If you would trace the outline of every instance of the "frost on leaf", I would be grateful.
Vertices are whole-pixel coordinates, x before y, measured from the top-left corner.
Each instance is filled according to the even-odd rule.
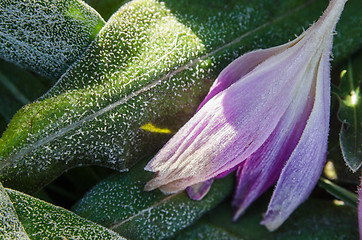
[[[146,130],[141,127],[148,123],[153,124],[161,129],[168,128],[174,132],[195,111],[201,95],[206,93],[207,88],[202,88],[207,66],[189,68],[185,67],[201,54],[204,48],[197,36],[188,28],[179,22],[163,5],[153,1],[133,1],[120,9],[108,22],[81,58],[69,69],[49,92],[35,103],[25,106],[15,116],[0,141],[0,163],[2,177],[4,184],[24,189],[40,186],[35,183],[48,181],[66,169],[83,164],[97,164],[121,170],[131,165],[138,159],[152,153],[166,142],[170,135]],[[178,119],[169,126],[165,123],[171,118],[179,115]]]
[[[165,195],[159,191],[147,192],[143,190],[145,184],[153,174],[142,171],[146,162],[137,165],[126,174],[120,173],[112,176],[102,181],[86,194],[84,198],[75,205],[73,211],[83,217],[100,224],[117,232],[128,239],[164,239],[174,235],[177,232],[193,223],[209,210],[214,207],[231,192],[233,183],[232,176],[216,180],[208,195],[201,201],[195,201],[189,198],[185,192],[181,192],[171,195]]]
[[[3,239],[29,239],[22,225],[19,220],[15,210],[12,204],[6,191],[0,183],[0,238]]]
[[[202,1],[193,1],[192,7],[185,9],[182,1],[167,1],[163,4],[152,0],[134,0],[123,6],[110,19],[84,53],[65,73],[51,91],[36,102],[21,109],[15,116],[0,141],[0,178],[5,186],[30,191],[41,187],[58,176],[65,170],[76,166],[94,164],[124,170],[134,165],[137,161],[155,153],[194,113],[218,73],[230,62],[245,52],[258,48],[267,48],[286,41],[316,18],[325,4],[317,0],[311,8],[301,0],[297,8],[286,3],[269,11],[271,3],[263,1],[224,4],[212,6]],[[319,10],[311,14],[310,9]],[[161,131],[166,129],[170,134]]]
[[[51,78],[57,78],[83,53],[85,49],[95,37],[104,24],[103,20],[96,11],[84,3],[78,0],[53,0],[47,1],[43,0],[39,1],[31,0],[27,1],[15,0],[5,0],[0,2],[0,57],[5,60],[15,63],[23,67]]]
[[[10,189],[6,189],[7,193],[12,201],[20,220],[23,224],[26,231],[31,239],[93,239],[116,240],[123,240],[125,239],[112,231],[80,217],[73,213],[60,207],[55,206],[51,204],[22,193]],[[10,238],[13,239],[24,239],[22,238]]]

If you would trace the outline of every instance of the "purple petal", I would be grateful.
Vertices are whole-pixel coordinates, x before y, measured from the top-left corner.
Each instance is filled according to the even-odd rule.
[[[291,104],[276,128],[261,148],[259,149],[245,161],[244,166],[237,171],[237,186],[233,202],[233,205],[236,209],[234,216],[235,221],[246,209],[250,204],[272,185],[277,181],[283,167],[293,151],[299,140],[302,134],[313,105],[313,101],[314,97],[311,92],[311,88],[310,84],[305,84],[304,88],[300,91]]]
[[[272,231],[279,227],[288,217],[309,195],[313,189],[322,171],[326,155],[329,125],[330,81],[329,70],[330,72],[329,57],[329,52],[323,55],[319,62],[318,70],[316,72],[317,76],[316,87],[315,100],[313,108],[305,129],[298,144],[283,169],[275,189],[266,214],[262,223],[270,230]]]
[[[186,189],[188,194],[191,199],[196,200],[200,200],[207,194],[210,189],[213,182],[213,179],[212,179],[207,180],[207,181],[195,184],[191,186]]]
[[[213,179],[210,179],[204,182],[198,183],[186,188],[188,194],[191,199],[196,200],[200,200],[207,194],[210,189],[213,182]],[[238,167],[235,167],[231,169],[222,173],[215,177],[216,178],[222,178],[226,176],[231,172],[236,171],[234,170]],[[242,165],[241,163],[240,166]]]
[[[322,171],[326,156],[329,126],[330,98],[330,70],[329,57],[332,47],[332,35],[333,31],[346,2],[346,0],[333,0],[328,6],[322,17],[311,27],[305,32],[306,50],[313,56],[310,62],[305,62],[312,67],[316,66],[317,70],[315,72],[316,80],[314,105],[305,129],[299,142],[283,169],[275,189],[266,214],[262,223],[270,230],[272,231],[279,227],[288,217],[294,210],[300,204],[307,198],[313,189]]]
[[[198,110],[207,102],[213,97],[222,91],[226,89],[236,82],[244,77],[248,73],[251,71],[258,65],[264,61],[268,58],[279,53],[284,50],[296,43],[294,41],[282,45],[271,48],[253,51],[241,56],[228,65],[219,75],[211,87],[208,94],[198,108]]]
[[[233,168],[239,164],[260,148],[274,130],[276,126],[303,84],[305,73],[309,66],[304,63],[309,61],[311,54],[302,47],[296,45],[264,61],[241,79],[209,100],[194,116],[189,122],[185,124],[145,168],[149,171],[157,172],[157,176],[145,185],[145,190],[151,190],[159,187],[165,192],[176,192],[194,184],[205,181]]]
[[[241,163],[234,167],[229,169],[226,171],[221,173],[214,178],[218,179],[222,178],[226,176],[230,173],[235,171],[237,169],[243,165],[243,162],[241,162]]]

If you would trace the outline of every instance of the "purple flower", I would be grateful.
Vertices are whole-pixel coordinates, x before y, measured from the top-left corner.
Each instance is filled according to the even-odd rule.
[[[314,187],[321,173],[325,161],[329,126],[330,98],[330,57],[333,39],[332,35],[346,0],[333,0],[329,5],[322,17],[300,36],[295,40],[280,46],[251,52],[238,58],[222,71],[196,113],[174,136],[148,164],[144,170],[157,172],[156,177],[146,184],[145,189],[150,190],[157,188],[166,193],[172,193],[187,189],[189,196],[197,200],[202,198],[208,191],[214,178],[222,177],[236,169],[237,183],[233,204],[236,211],[233,219],[238,218],[252,202],[271,186],[277,183],[262,224],[270,230],[278,228],[301,202],[306,199]]]

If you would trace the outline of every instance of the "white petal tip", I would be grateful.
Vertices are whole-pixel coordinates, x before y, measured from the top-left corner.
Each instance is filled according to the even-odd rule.
[[[154,172],[155,172],[153,168],[152,168],[150,163],[152,162],[149,162],[144,168],[145,171]]]
[[[246,209],[245,207],[239,207],[241,208],[237,208],[236,212],[234,214],[232,219],[234,222],[238,220],[239,219],[241,215],[243,215]]]
[[[271,232],[277,229],[278,228],[284,223],[285,219],[281,217],[281,213],[279,211],[277,212],[267,212],[265,216],[264,215],[264,220],[260,223],[263,225]]]
[[[147,182],[145,186],[144,187],[144,191],[151,191],[157,188],[157,186],[156,188],[152,182],[152,180],[148,182]]]

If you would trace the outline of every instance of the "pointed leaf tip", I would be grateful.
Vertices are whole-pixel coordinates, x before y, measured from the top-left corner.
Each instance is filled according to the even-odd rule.
[[[54,205],[17,191],[9,189],[5,189],[10,198],[18,216],[20,221],[23,225],[26,232],[29,235],[30,239],[93,239],[116,240],[126,240],[124,238],[109,229],[103,227],[88,220],[82,218],[70,211]],[[23,238],[10,238],[13,239],[25,239]]]

